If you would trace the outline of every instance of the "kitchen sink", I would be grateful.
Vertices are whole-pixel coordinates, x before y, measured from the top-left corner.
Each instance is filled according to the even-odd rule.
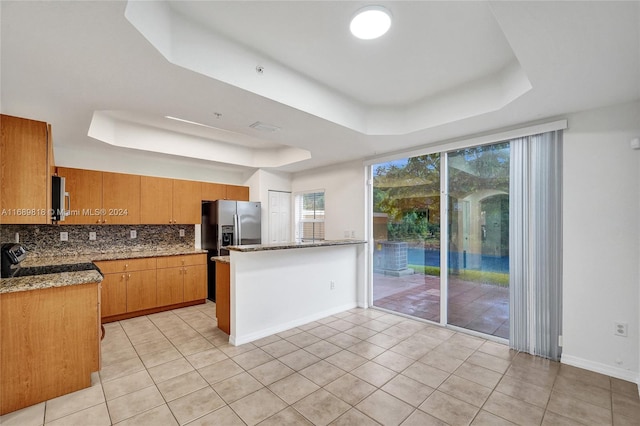
[[[59,265],[36,266],[30,267],[22,267],[17,270],[13,276],[14,277],[21,277],[37,275],[50,274],[69,272],[73,272],[93,270],[100,271],[93,263],[90,262],[86,263]]]

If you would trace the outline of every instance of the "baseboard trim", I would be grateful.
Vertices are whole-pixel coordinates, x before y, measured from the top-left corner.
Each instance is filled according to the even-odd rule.
[[[592,361],[569,355],[563,354],[561,357],[561,363],[595,372],[631,382],[640,385],[640,377],[638,373],[633,371],[620,368]]]

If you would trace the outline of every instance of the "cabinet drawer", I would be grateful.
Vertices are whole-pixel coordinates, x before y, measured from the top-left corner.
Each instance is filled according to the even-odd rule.
[[[101,261],[93,262],[96,264],[103,274],[131,271],[156,269],[156,258],[141,258],[139,259],[126,259],[110,261]]]
[[[169,268],[185,266],[200,265],[206,265],[206,254],[194,254],[192,255],[166,256],[157,258],[157,268]]]

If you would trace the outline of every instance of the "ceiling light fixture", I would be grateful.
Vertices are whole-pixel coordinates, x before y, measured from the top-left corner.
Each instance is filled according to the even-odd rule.
[[[280,127],[258,121],[248,126],[250,127],[256,130],[257,130],[265,132],[274,132],[280,130]]]
[[[359,10],[352,19],[350,25],[350,31],[355,37],[366,40],[375,39],[385,34],[389,29],[391,25],[391,14],[389,10],[381,6],[368,6]]]

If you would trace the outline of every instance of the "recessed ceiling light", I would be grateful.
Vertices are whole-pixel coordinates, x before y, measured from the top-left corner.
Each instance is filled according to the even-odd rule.
[[[358,11],[351,21],[350,26],[350,30],[353,35],[358,38],[367,40],[377,38],[385,34],[389,29],[391,25],[391,13],[385,8],[381,6],[367,6]]]

